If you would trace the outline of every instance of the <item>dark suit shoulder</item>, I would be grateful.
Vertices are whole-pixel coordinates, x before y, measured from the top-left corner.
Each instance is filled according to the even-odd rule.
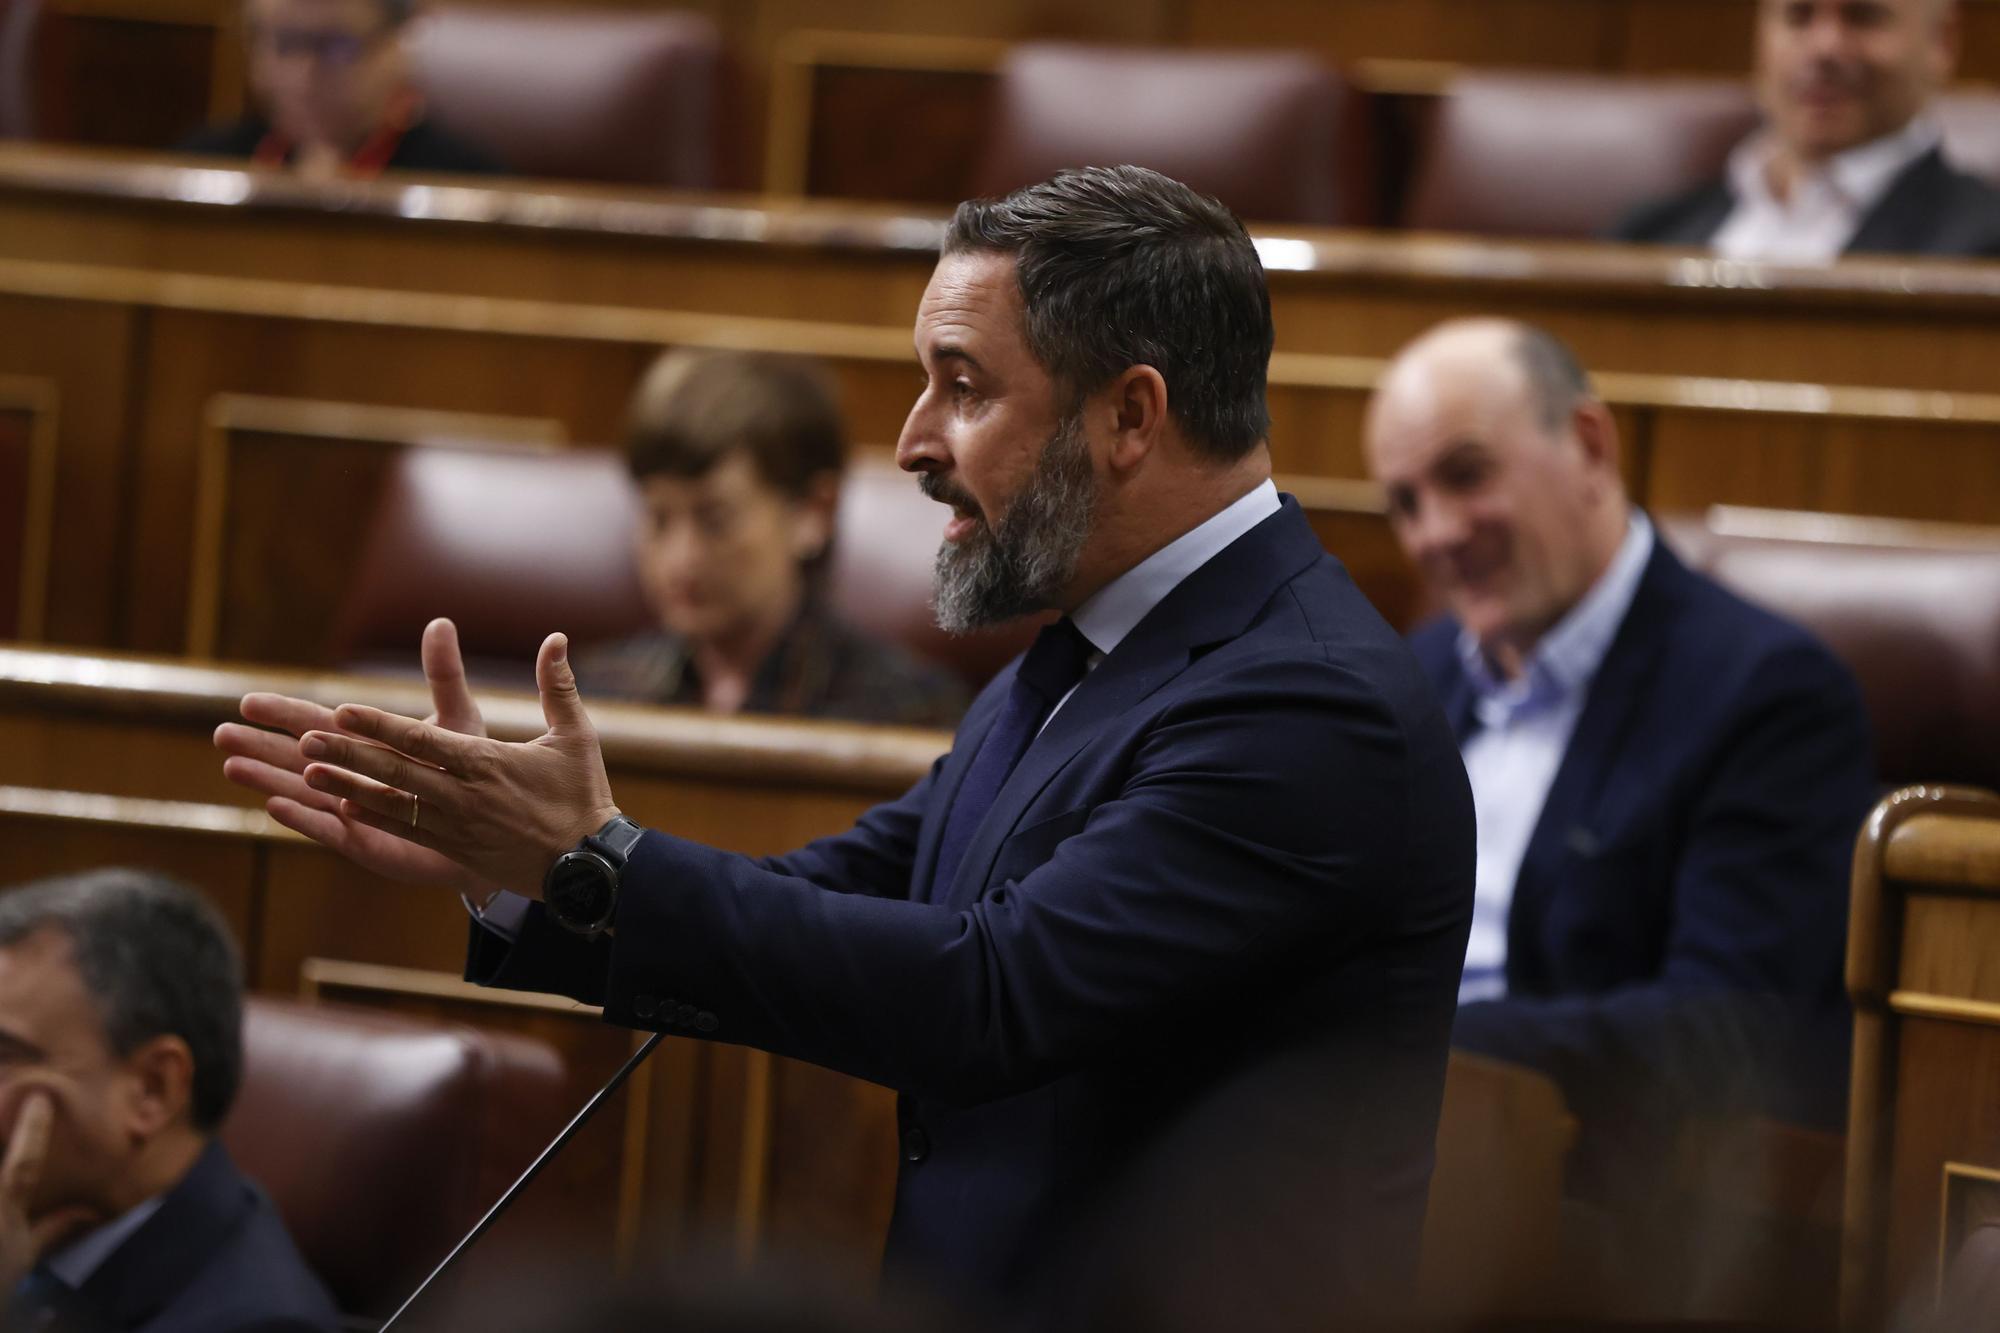
[[[1859,225],[1846,253],[1891,253],[1972,257],[2000,255],[2000,189],[1949,165],[1942,152],[1933,148],[1905,169]]]
[[[176,151],[197,155],[249,158],[268,132],[268,125],[259,117],[251,116],[228,122],[205,126],[176,143]]]
[[[481,144],[427,118],[418,122],[405,133],[388,165],[398,170],[460,174],[506,174],[508,169],[498,154]]]
[[[1687,246],[1705,245],[1722,225],[1734,204],[1733,196],[1724,180],[1716,179],[1683,193],[1649,202],[1627,213],[1606,234],[1606,239],[1630,243]]]

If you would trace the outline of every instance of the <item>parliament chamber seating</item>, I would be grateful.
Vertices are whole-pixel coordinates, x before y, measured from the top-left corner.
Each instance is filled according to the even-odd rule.
[[[1662,521],[1668,538],[1690,563],[1742,595],[1811,629],[1849,666],[1862,688],[1874,737],[1879,775],[1886,788],[1921,782],[2000,786],[2000,531],[1931,524],[1722,508],[1703,516],[1669,516]]]
[[[398,450],[364,537],[334,638],[333,660],[349,670],[410,670],[423,626],[439,614],[453,617],[474,679],[520,686],[544,636],[559,628],[578,644],[617,639],[655,626],[633,567],[632,552],[641,513],[620,454],[604,449],[522,450],[414,446]],[[930,570],[948,514],[885,456],[870,454],[851,463],[843,487],[827,579],[831,602],[851,623],[944,665],[977,686],[1024,647],[1035,629],[1029,624],[952,637],[935,628],[929,609]]]
[[[301,1251],[347,1315],[381,1317],[390,1313],[513,1181],[575,1109],[565,1104],[566,1069],[555,1049],[541,1042],[504,1032],[430,1023],[370,1011],[253,996],[245,1004],[245,1080],[221,1137],[239,1166],[268,1191]]]
[[[2000,186],[2000,87],[1967,87],[1948,92],[1937,99],[1936,112],[1943,129],[1946,154],[1960,169]]]
[[[1063,167],[1131,163],[1159,170],[1216,197],[1253,222],[1361,226],[1373,221],[1367,129],[1357,100],[1338,74],[1312,57],[1292,51],[1224,52],[1041,43],[1013,46],[1002,62],[987,146],[974,179],[974,194],[999,194],[1044,178]]]
[[[715,24],[695,13],[638,9],[466,7],[440,5],[416,26],[411,55],[414,78],[438,122],[496,153],[511,171],[520,175],[628,183],[679,189],[710,189],[740,186],[738,120],[731,62]]]
[[[34,55],[42,0],[0,0],[0,139],[24,139],[34,137]]]
[[[1633,208],[1696,186],[1720,173],[1731,148],[1758,123],[1758,113],[1748,85],[1736,80],[1635,80],[1578,74],[1467,72],[1450,83],[1420,150],[1403,224],[1413,229],[1521,236],[1585,238],[1603,234]]]

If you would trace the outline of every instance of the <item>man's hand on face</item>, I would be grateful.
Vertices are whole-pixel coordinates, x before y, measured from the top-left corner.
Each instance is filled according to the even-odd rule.
[[[327,836],[319,839],[345,852],[365,847],[391,865],[409,866],[418,852],[428,852],[461,872],[455,883],[483,893],[488,885],[539,898],[544,875],[555,859],[617,814],[595,731],[577,693],[562,634],[544,640],[535,671],[548,732],[527,743],[506,743],[460,733],[359,705],[343,705],[333,713],[333,727],[308,730],[298,741],[304,783],[313,793],[337,800],[338,843]],[[380,838],[392,838],[411,850],[391,855]]]
[[[64,1206],[38,1217],[32,1212],[47,1160],[56,1113],[55,1097],[45,1090],[35,1089],[26,1093],[19,1106],[0,1166],[0,1309],[19,1283],[39,1261],[67,1241],[105,1220],[90,1208],[79,1205]]]
[[[217,729],[213,741],[227,755],[222,768],[227,779],[266,795],[266,811],[277,822],[336,851],[366,869],[401,882],[448,887],[482,901],[498,887],[481,883],[442,855],[404,839],[340,818],[340,798],[312,789],[303,776],[307,761],[299,750],[298,739],[311,731],[339,731],[333,710],[305,700],[263,693],[246,695],[240,706],[247,725],[227,723]],[[466,679],[454,624],[445,618],[428,624],[421,643],[422,664],[435,707],[427,723],[468,736],[485,737],[485,724]]]

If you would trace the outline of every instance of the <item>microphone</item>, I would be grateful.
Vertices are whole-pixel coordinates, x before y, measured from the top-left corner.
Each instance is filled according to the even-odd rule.
[[[646,1060],[665,1035],[655,1031],[590,1099],[450,1252],[405,1300],[381,1327],[380,1333],[389,1333],[420,1300],[428,1289],[476,1243],[566,1144],[592,1117],[638,1066]]]

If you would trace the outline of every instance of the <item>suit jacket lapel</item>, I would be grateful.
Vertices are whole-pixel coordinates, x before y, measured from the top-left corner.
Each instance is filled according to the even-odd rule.
[[[1054,776],[1096,735],[1103,721],[1133,707],[1185,670],[1199,650],[1239,636],[1275,590],[1326,553],[1292,497],[1284,496],[1281,509],[1203,565],[1170,592],[1080,684],[1031,745],[1002,788],[969,845],[947,897],[949,904],[964,904],[977,899],[1000,848],[1023,812]],[[941,817],[927,822],[942,827]],[[928,850],[934,866],[935,845]]]
[[[1591,825],[1592,799],[1602,788],[1605,771],[1615,758],[1640,702],[1649,696],[1651,680],[1663,655],[1659,648],[1672,635],[1676,584],[1687,577],[1686,570],[1657,535],[1654,549],[1622,623],[1593,681],[1521,863],[1510,911],[1510,937],[1515,923],[1536,919],[1540,903],[1554,890],[1560,868],[1568,855],[1593,856],[1599,849],[1600,831]],[[1510,938],[1509,965],[1521,954]]]
[[[1946,164],[1940,152],[1933,148],[1900,173],[1863,219],[1844,251],[1848,253],[1865,252],[1904,252],[1919,249],[1942,214],[1942,202],[1938,197],[1948,180]]]
[[[955,801],[974,758],[996,720],[1021,662],[1018,658],[1002,670],[975,699],[953,740],[920,826],[912,873],[911,896],[915,901],[930,901],[947,811]]]

